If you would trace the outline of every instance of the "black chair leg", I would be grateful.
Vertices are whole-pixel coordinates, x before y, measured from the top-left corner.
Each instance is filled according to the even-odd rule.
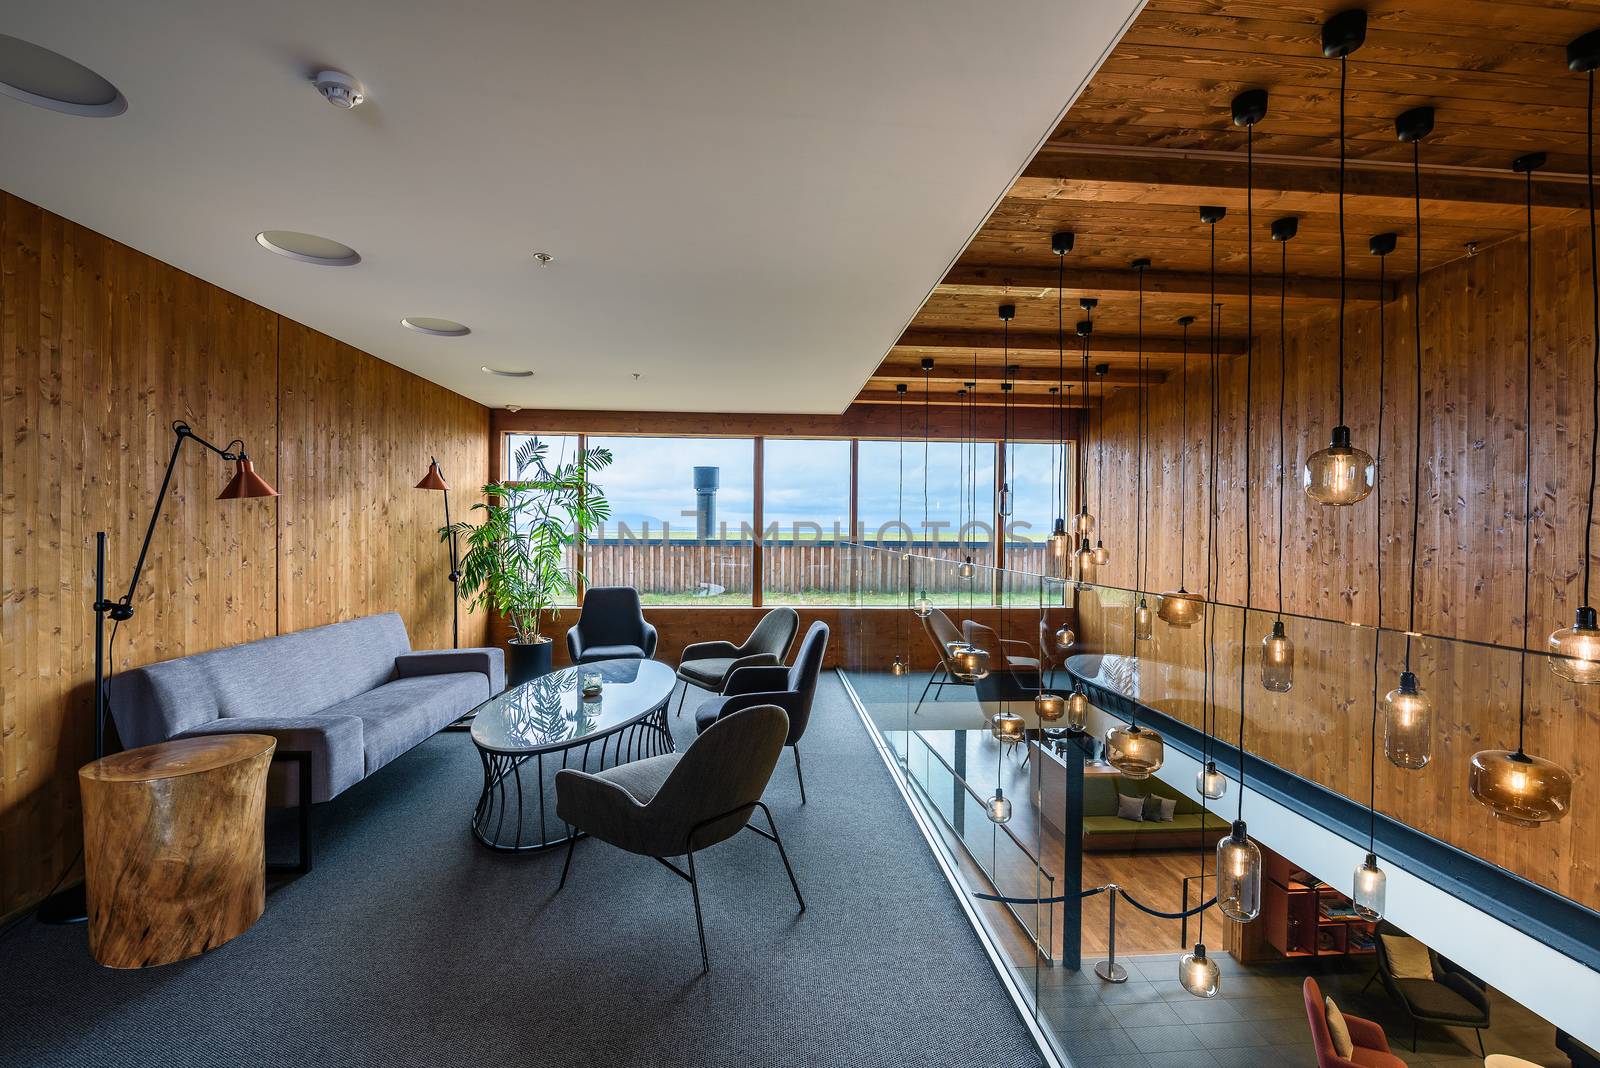
[[[557,890],[558,894],[563,888],[568,876],[577,839],[577,832],[573,831],[568,843],[568,848]]]
[[[926,698],[928,691],[934,684],[934,679],[937,672],[930,672],[930,676],[913,711],[914,715],[920,713],[920,709]]]
[[[791,746],[794,753],[797,776],[802,805],[806,803],[806,797],[798,745]]]
[[[1374,981],[1378,979],[1380,973],[1375,970],[1364,985],[1360,993],[1364,995]]]
[[[944,687],[948,682],[950,677],[948,670],[942,664],[938,670],[940,678],[934,693],[934,698],[937,703],[942,697],[942,691]]]
[[[691,849],[687,855],[690,882],[694,905],[697,929],[702,957],[702,972],[709,972],[709,962],[705,936],[694,861],[694,854]]]
[[[796,878],[776,828],[775,822],[767,806],[763,803],[758,803],[758,807],[762,810],[766,817],[771,831],[770,837],[777,847],[799,905],[799,911],[803,913],[807,908],[798,886]]]
[[[1411,1047],[1414,1054],[1417,1050],[1418,1024],[1414,1019],[1413,1024],[1413,1031]]]
[[[680,697],[675,715],[681,717],[683,706],[690,683],[684,682],[680,693]]]
[[[1474,1028],[1480,1050],[1480,1057],[1486,1057],[1485,1047],[1483,1042],[1481,1029]]]

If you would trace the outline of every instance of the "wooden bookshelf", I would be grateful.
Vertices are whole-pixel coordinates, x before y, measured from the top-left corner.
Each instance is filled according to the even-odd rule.
[[[1373,954],[1374,924],[1358,917],[1348,896],[1326,884],[1320,883],[1287,858],[1262,847],[1264,870],[1262,913],[1254,923],[1239,926],[1234,953],[1251,962],[1284,958],[1335,957],[1359,957]]]

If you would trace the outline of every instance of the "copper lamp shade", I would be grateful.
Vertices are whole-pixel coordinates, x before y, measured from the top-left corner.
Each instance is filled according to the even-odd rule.
[[[423,490],[438,491],[448,491],[449,487],[439,468],[437,461],[432,460],[424,477],[416,484],[415,488]]]
[[[1186,629],[1200,621],[1204,612],[1204,600],[1197,594],[1193,594],[1180,587],[1179,591],[1160,594],[1157,612],[1158,617],[1170,626]]]
[[[1515,752],[1503,750],[1478,751],[1471,759],[1468,788],[1474,798],[1491,809],[1498,819],[1517,826],[1531,826],[1560,821],[1571,807],[1572,777],[1565,769],[1550,761],[1528,755],[1520,749]]]
[[[241,453],[236,460],[236,472],[217,499],[222,500],[234,500],[255,498],[274,497],[278,495],[277,491],[256,473],[250,460]]]

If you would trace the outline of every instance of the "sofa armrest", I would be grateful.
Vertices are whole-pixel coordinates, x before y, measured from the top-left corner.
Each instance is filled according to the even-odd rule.
[[[498,694],[505,689],[505,655],[503,649],[482,647],[453,650],[416,651],[396,656],[396,673],[401,678],[439,674],[482,672],[488,677],[491,695]]]
[[[1390,1048],[1385,1033],[1380,1025],[1366,1019],[1345,1014],[1344,1019],[1353,1045],[1359,1048],[1388,1052]]]
[[[772,693],[788,691],[789,669],[778,665],[740,667],[729,672],[723,687],[723,695],[739,695],[757,693]]]
[[[276,739],[280,750],[299,750],[311,753],[312,783],[312,800],[318,803],[329,800],[362,779],[365,773],[364,729],[360,717],[346,715],[297,717],[240,717],[222,718],[180,734],[180,738],[244,733],[268,735]],[[268,804],[283,806],[296,804],[298,799],[298,767],[291,764],[275,764],[269,774]]]
[[[737,658],[740,654],[740,648],[732,643],[725,641],[709,641],[690,644],[685,647],[680,658],[680,664],[698,660],[720,658]]]
[[[659,637],[657,629],[647,621],[642,621],[642,646],[646,659],[653,659]]]

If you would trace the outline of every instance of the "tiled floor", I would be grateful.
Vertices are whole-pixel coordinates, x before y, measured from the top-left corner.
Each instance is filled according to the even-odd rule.
[[[1301,986],[1308,969],[1297,963],[1246,968],[1219,951],[1215,954],[1222,976],[1218,998],[1198,1000],[1182,989],[1176,975],[1179,954],[1122,958],[1130,978],[1123,984],[1106,984],[1093,974],[1091,960],[1080,973],[1057,967],[1040,970],[1036,989],[1039,1013],[1078,1068],[1315,1068]],[[1423,1026],[1415,1054],[1409,1049],[1411,1026],[1378,983],[1362,992],[1371,970],[1333,971],[1324,967],[1315,974],[1320,987],[1348,1012],[1377,1021],[1386,1029],[1395,1054],[1410,1064],[1482,1068],[1473,1031]],[[1566,1068],[1568,1059],[1553,1047],[1554,1028],[1526,1009],[1493,992],[1492,1027],[1483,1033],[1486,1052],[1507,1052],[1542,1065]],[[1025,986],[1035,990],[1032,970],[1018,974]]]

